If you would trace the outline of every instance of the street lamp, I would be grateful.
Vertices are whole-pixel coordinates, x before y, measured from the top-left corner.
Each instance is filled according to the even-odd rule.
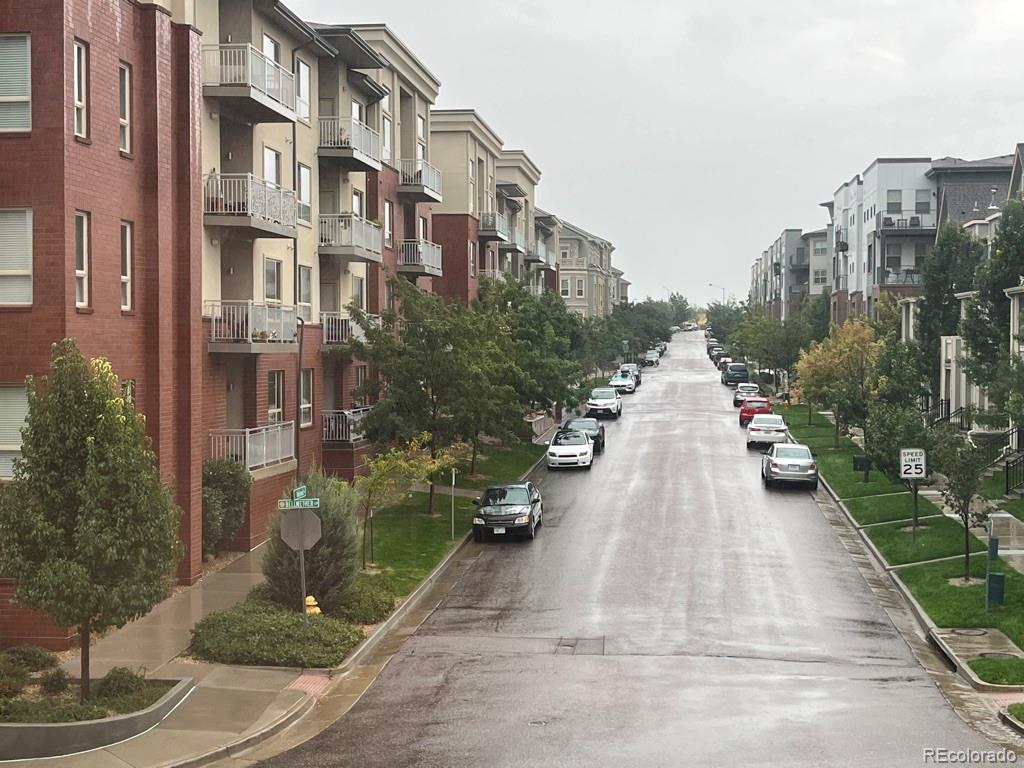
[[[723,306],[726,302],[726,288],[722,286],[710,282],[707,286],[720,289],[722,292],[722,302]]]

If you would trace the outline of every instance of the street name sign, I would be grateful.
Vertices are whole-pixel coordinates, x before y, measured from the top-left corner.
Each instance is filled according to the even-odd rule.
[[[307,492],[307,488],[305,485],[301,485],[294,488],[292,494],[293,499],[298,500],[306,498]]]
[[[279,510],[302,509],[316,509],[320,507],[320,498],[305,498],[303,499],[282,499],[277,501],[277,507]]]
[[[923,480],[927,474],[925,451],[923,449],[911,448],[905,448],[900,450],[900,478],[906,480]]]

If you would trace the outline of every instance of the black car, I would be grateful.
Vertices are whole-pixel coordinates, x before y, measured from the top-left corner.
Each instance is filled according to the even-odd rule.
[[[500,536],[522,534],[534,539],[536,528],[542,524],[543,504],[540,492],[531,482],[489,486],[484,492],[483,496],[472,500],[476,508],[473,518],[473,536],[475,541],[481,541],[488,535]]]
[[[729,362],[722,371],[721,378],[721,383],[729,385],[735,385],[749,382],[749,372],[745,364],[741,362]]]
[[[595,453],[603,453],[605,448],[605,427],[594,418],[579,417],[566,419],[558,431],[580,431],[589,435],[594,444]]]

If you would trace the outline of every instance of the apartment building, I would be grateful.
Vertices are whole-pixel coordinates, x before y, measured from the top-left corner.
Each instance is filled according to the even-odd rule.
[[[559,240],[558,276],[560,294],[570,310],[577,312],[586,317],[605,317],[612,311],[611,284],[613,280],[611,257],[614,247],[610,242],[564,220]]]
[[[532,284],[532,290],[538,293],[555,293],[559,290],[558,267],[558,255],[560,251],[560,235],[563,225],[562,221],[556,216],[534,207],[534,242],[536,246],[537,259],[532,264],[535,280]],[[621,281],[627,286],[629,281]]]
[[[773,318],[784,321],[792,315],[809,289],[810,255],[800,229],[785,229],[761,255],[751,270],[751,284],[748,294],[748,303]]]
[[[1000,205],[1007,199],[1015,155],[1011,154],[976,160],[965,160],[953,157],[946,157],[934,160],[925,175],[934,180],[936,186],[937,212],[937,227],[949,221],[961,225],[986,218],[1000,211]]]
[[[808,294],[813,297],[825,294],[830,295],[833,277],[832,272],[832,260],[830,250],[830,235],[828,227],[801,234],[803,252],[808,258]]]
[[[513,279],[522,283],[535,293],[543,292],[544,270],[539,268],[546,263],[538,246],[535,213],[536,192],[542,172],[523,150],[511,149],[502,149],[496,163],[498,202],[498,211],[504,213],[509,223],[510,235],[506,242],[499,242],[499,263],[487,267],[510,275]]]
[[[624,271],[615,267],[611,267],[611,271],[610,290],[611,294],[610,299],[612,307],[629,303],[629,291],[630,281],[624,279]]]

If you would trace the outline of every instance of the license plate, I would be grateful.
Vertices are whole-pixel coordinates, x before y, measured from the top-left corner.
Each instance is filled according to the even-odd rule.
[[[503,527],[496,527],[492,529],[494,534],[504,534],[507,530]]]
[[[799,471],[800,467],[797,465],[789,465],[789,470],[792,471]]]

